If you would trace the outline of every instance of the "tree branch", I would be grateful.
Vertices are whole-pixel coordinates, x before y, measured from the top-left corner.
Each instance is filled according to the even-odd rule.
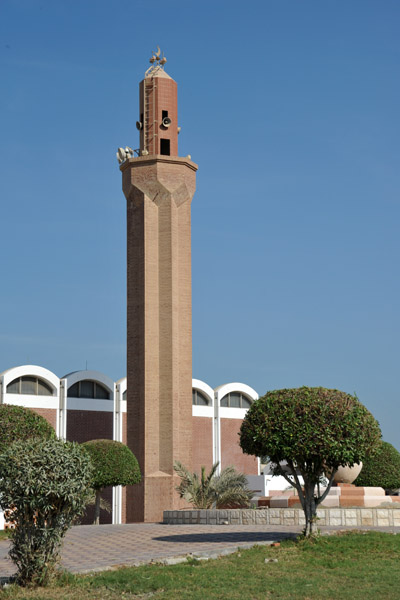
[[[303,490],[297,475],[296,470],[296,469],[292,460],[287,460],[287,463],[291,471],[295,481],[295,486],[299,494],[299,496],[303,509],[304,509],[305,496],[304,495]]]
[[[316,503],[317,505],[321,503],[326,497],[331,489],[335,474],[336,474],[337,470],[336,468],[335,470],[333,470],[329,479],[328,485],[325,491],[322,495],[322,496],[316,498]]]

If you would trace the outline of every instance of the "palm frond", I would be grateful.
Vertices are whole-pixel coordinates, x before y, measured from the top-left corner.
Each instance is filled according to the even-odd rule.
[[[192,473],[179,462],[175,462],[174,468],[181,479],[180,485],[176,487],[181,497],[190,503],[195,507],[201,509],[207,509],[213,506],[220,507],[227,507],[248,506],[253,493],[247,488],[247,480],[245,475],[236,471],[233,467],[228,467],[223,470],[220,475],[216,475],[219,463],[215,463],[209,473],[206,475],[205,467],[201,467],[201,473],[200,478],[196,473]]]

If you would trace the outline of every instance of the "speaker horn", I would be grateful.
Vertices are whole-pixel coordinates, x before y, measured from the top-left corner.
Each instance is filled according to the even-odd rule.
[[[171,118],[167,117],[164,117],[162,121],[162,126],[166,128],[170,127],[170,126],[172,122]]]
[[[142,122],[138,121],[136,121],[136,127],[139,131],[140,130],[144,127],[143,126]]]

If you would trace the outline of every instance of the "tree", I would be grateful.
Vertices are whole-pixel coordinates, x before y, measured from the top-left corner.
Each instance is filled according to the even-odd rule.
[[[366,458],[363,462],[363,469],[353,484],[360,486],[382,487],[386,490],[395,490],[400,488],[400,454],[394,446],[387,442],[381,441],[375,454]]]
[[[297,489],[306,520],[304,534],[310,536],[313,532],[317,508],[329,492],[336,472],[339,466],[349,466],[365,460],[366,456],[378,446],[381,433],[378,423],[371,414],[355,397],[340,391],[331,389],[302,387],[297,389],[286,389],[269,392],[252,404],[243,421],[240,433],[240,445],[245,453],[258,456],[267,455],[275,466],[274,473],[284,476],[287,481]],[[324,492],[320,495],[319,484],[325,473],[329,473],[328,484]],[[304,487],[300,482],[298,473],[303,477]],[[285,468],[279,463],[287,461]]]
[[[32,410],[24,407],[4,404],[0,404],[0,454],[4,451],[14,442],[20,440],[26,440],[33,437],[38,437],[46,439],[56,438],[54,428],[47,422],[45,418],[36,413]]]
[[[174,468],[181,479],[181,483],[176,488],[182,498],[192,504],[195,508],[202,509],[208,509],[214,506],[217,508],[234,508],[238,506],[247,507],[253,495],[252,491],[248,489],[246,476],[238,472],[232,466],[224,468],[219,476],[216,473],[219,463],[214,464],[208,475],[205,472],[205,466],[201,467],[201,473],[200,478],[196,473],[192,473],[179,462],[175,462]]]
[[[95,512],[94,523],[99,525],[100,519],[100,509],[101,493],[105,487],[121,485],[121,486],[132,485],[140,482],[141,478],[140,469],[136,458],[128,447],[120,442],[106,439],[90,440],[82,445],[89,455],[93,465],[93,472],[91,484],[92,488],[96,491]]]
[[[17,582],[23,585],[30,583],[42,584],[47,581],[55,565],[63,537],[75,518],[82,514],[86,505],[92,467],[89,458],[79,445],[55,439],[32,438],[15,442],[0,455],[0,495],[2,508],[13,507],[12,517],[16,525],[11,534],[11,548],[9,552],[10,557],[17,566]]]

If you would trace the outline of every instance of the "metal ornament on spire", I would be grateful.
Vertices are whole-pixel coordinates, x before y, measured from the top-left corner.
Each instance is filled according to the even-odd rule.
[[[145,77],[154,76],[159,70],[164,70],[164,66],[168,60],[164,56],[163,52],[161,57],[161,51],[159,46],[157,46],[157,51],[152,53],[152,55],[149,61],[152,65],[145,71]]]

